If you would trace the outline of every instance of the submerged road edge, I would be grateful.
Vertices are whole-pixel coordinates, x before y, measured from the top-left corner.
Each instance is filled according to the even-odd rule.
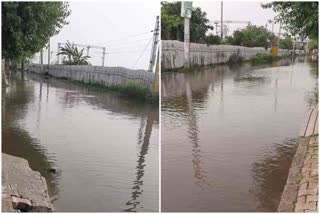
[[[306,120],[303,124],[301,132],[298,139],[298,147],[293,159],[289,172],[286,184],[284,188],[278,208],[278,212],[318,212],[318,105],[310,110],[307,115]]]

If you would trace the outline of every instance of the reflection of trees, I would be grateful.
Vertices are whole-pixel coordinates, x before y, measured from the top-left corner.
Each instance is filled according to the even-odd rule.
[[[298,141],[295,139],[287,139],[282,143],[274,145],[275,149],[274,151],[269,153],[263,158],[257,162],[254,163],[252,170],[254,181],[254,186],[250,191],[254,196],[257,205],[257,209],[260,211],[276,212],[277,208],[280,201],[281,195],[286,182],[290,166],[297,147],[296,142]]]
[[[13,78],[12,76],[10,86],[1,92],[3,93],[2,100],[3,100],[2,107],[2,151],[8,154],[26,159],[29,163],[32,169],[38,171],[46,178],[49,190],[49,194],[53,195],[58,193],[57,184],[59,175],[48,174],[48,169],[53,168],[54,163],[49,162],[46,149],[40,145],[37,139],[31,137],[27,131],[20,127],[18,121],[23,119],[27,111],[26,110],[30,101],[35,99],[34,90],[34,86],[25,81],[23,76],[22,76],[17,73]],[[40,89],[40,97],[41,95],[41,87]]]
[[[316,106],[314,105],[318,104],[318,81],[316,81],[315,86],[314,86],[312,91],[309,92],[308,96],[308,100],[309,106]],[[310,67],[310,72],[313,77],[317,79],[318,79],[319,74],[318,69],[318,61],[313,61],[309,58],[306,58],[307,61]]]
[[[148,152],[152,130],[153,125],[158,113],[158,111],[149,111],[147,118],[142,118],[138,134],[138,142],[139,150],[137,159],[136,174],[136,178],[133,183],[132,191],[130,199],[126,204],[129,207],[123,211],[129,212],[136,211],[137,206],[140,204],[139,198],[143,193],[143,177],[145,173],[145,166],[146,166],[145,162],[146,156]],[[144,134],[143,132],[144,129]]]
[[[196,179],[196,183],[199,187],[203,188],[203,184],[207,184],[206,177],[206,172],[203,168],[202,166],[201,155],[201,151],[200,147],[198,134],[199,132],[198,126],[197,124],[198,118],[194,109],[193,104],[193,96],[190,84],[189,82],[186,82],[186,94],[188,102],[188,106],[189,114],[188,120],[189,130],[188,129],[189,138],[192,144],[192,154],[193,158],[192,160],[194,172],[194,178]]]

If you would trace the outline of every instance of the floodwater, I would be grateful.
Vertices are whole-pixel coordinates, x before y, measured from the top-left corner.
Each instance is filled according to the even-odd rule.
[[[276,211],[287,177],[292,158],[296,150],[297,139],[307,108],[315,102],[314,98],[317,94],[317,65],[309,62],[306,58],[296,58],[294,64],[289,60],[280,61],[271,65],[253,66],[247,64],[240,66],[221,66],[199,70],[189,73],[168,73],[162,75],[162,110],[161,114],[162,174],[161,194],[162,200],[162,211],[220,211],[239,212]]]
[[[158,151],[159,125],[159,111],[157,106],[138,103],[115,94],[96,89],[94,90],[65,81],[53,79],[44,79],[36,75],[26,75],[22,77],[20,72],[11,78],[9,87],[3,88],[2,107],[2,152],[27,159],[34,170],[38,170],[47,180],[50,195],[56,211],[158,211],[159,167]],[[57,170],[55,174],[48,172],[52,168]]]

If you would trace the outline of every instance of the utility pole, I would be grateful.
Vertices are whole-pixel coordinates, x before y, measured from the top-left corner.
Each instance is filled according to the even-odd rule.
[[[41,48],[40,55],[40,73],[42,73],[43,69],[43,48]]]
[[[60,63],[60,55],[57,55],[57,61],[59,65]],[[58,54],[60,51],[60,47],[61,43],[58,43]]]
[[[274,34],[273,35],[274,27],[274,21],[270,19],[267,21],[272,24],[272,32],[271,30],[272,34],[272,37],[273,37]],[[272,52],[273,40],[273,38],[272,38],[271,39],[271,43],[270,41],[271,45],[270,43],[271,52]]]
[[[189,68],[190,66],[190,18],[184,18],[184,67]]]
[[[221,0],[221,41],[223,38],[223,3]]]
[[[296,38],[294,36],[293,47],[293,58],[295,54]]]
[[[279,29],[278,40],[278,49],[280,47],[280,43],[281,29],[281,21],[280,23]]]
[[[50,52],[50,39],[49,37],[48,48],[48,70],[49,72],[50,60],[51,55]]]
[[[154,31],[152,47],[151,53],[150,62],[149,66],[148,71],[153,72],[153,69],[156,62],[157,50],[159,39],[159,15],[158,17],[157,15],[156,20]]]
[[[104,67],[105,59],[105,53],[106,55],[105,50],[107,48],[103,47],[103,51],[102,62],[102,67]]]
[[[181,6],[181,17],[185,18],[184,19],[184,66],[185,68],[189,68],[190,66],[190,21],[192,13],[192,2],[190,1],[182,1]]]
[[[89,56],[89,52],[90,46],[87,46],[87,56]]]

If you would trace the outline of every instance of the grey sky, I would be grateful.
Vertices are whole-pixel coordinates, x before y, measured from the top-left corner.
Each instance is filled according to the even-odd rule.
[[[261,25],[265,26],[268,19],[273,19],[276,14],[274,13],[272,9],[263,9],[260,4],[266,2],[250,1],[224,1],[223,6],[224,7],[223,18],[225,20],[230,20],[249,21],[253,24],[257,25]],[[192,6],[199,7],[204,11],[207,12],[207,17],[212,21],[220,21],[221,11],[220,6],[222,1],[194,1]],[[229,35],[235,30],[239,28],[242,28],[246,26],[246,24],[229,24],[228,26],[230,29]],[[279,25],[275,23],[274,28],[274,32],[278,33]],[[268,24],[268,28],[271,32],[271,24]]]
[[[58,42],[65,42],[68,40],[75,43],[88,45],[104,46],[107,48],[106,52],[110,54],[106,55],[105,66],[120,66],[133,68],[138,58],[152,37],[152,31],[155,24],[156,16],[160,14],[160,3],[157,1],[115,1],[72,1],[69,3],[72,11],[71,15],[68,17],[69,25],[64,26],[60,33],[51,38],[51,51],[57,52]],[[151,42],[150,44],[135,67],[136,69],[140,68],[147,69],[151,50]],[[102,50],[98,50],[90,49],[91,61],[94,65],[101,65],[102,61]],[[53,61],[56,61],[56,53],[52,53]],[[44,56],[44,62],[47,63],[47,53]],[[39,60],[39,53],[34,60]]]

